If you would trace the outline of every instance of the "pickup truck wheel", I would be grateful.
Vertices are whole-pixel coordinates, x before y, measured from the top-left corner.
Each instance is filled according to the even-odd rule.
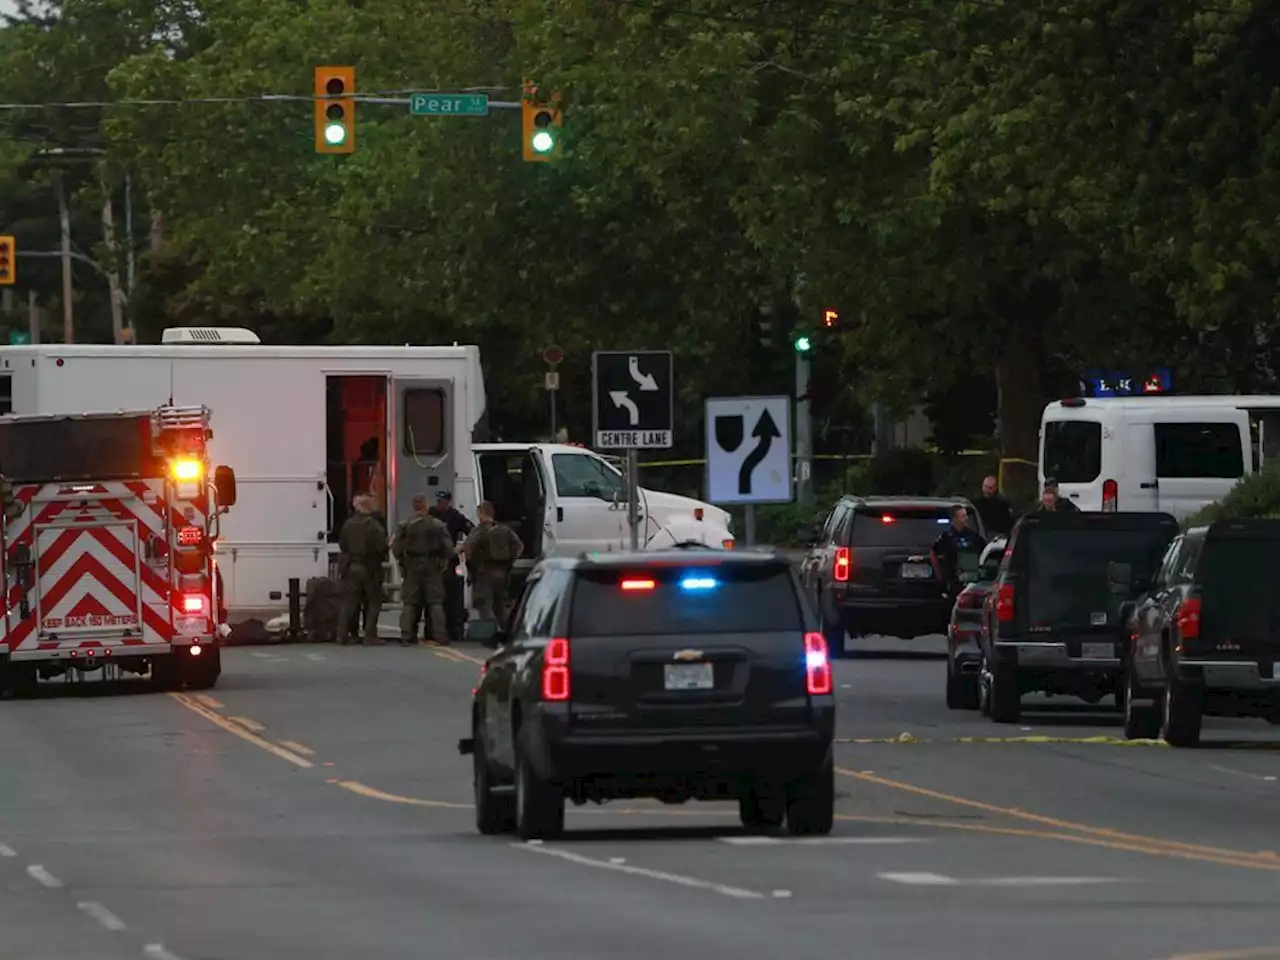
[[[957,670],[954,660],[948,658],[946,686],[946,703],[949,708],[955,710],[972,710],[979,708],[979,685],[977,675],[967,676]]]
[[[990,717],[997,723],[1008,724],[1017,722],[1020,717],[1021,699],[1016,664],[998,662],[990,667],[990,684],[989,693]]]
[[[1132,669],[1126,669],[1125,674],[1122,700],[1124,709],[1124,735],[1127,740],[1139,740],[1154,739],[1160,734],[1160,712],[1155,704],[1140,703],[1136,702],[1144,693],[1136,687]]]
[[[516,769],[516,833],[522,840],[553,839],[564,833],[564,794],[554,785],[539,778],[527,759],[527,751],[521,742],[522,736],[517,738],[515,765]]]
[[[494,795],[491,769],[486,753],[482,731],[474,728],[473,771],[473,781],[476,824],[478,832],[484,835],[498,835],[512,832],[515,828],[516,812],[514,795]]]
[[[741,824],[748,829],[772,829],[782,825],[786,812],[786,798],[782,790],[770,784],[758,781],[750,785],[739,798],[739,811]]]
[[[213,688],[219,680],[221,672],[220,647],[204,647],[199,657],[193,657],[187,654],[181,665],[186,687],[195,690],[205,690]]]
[[[1181,682],[1172,668],[1167,668],[1167,681],[1162,714],[1161,736],[1172,747],[1196,747],[1199,743],[1202,724],[1202,695],[1200,691]]]
[[[818,769],[799,778],[791,784],[788,791],[786,817],[788,832],[794,836],[829,835],[833,829],[835,795],[833,758],[829,755]]]

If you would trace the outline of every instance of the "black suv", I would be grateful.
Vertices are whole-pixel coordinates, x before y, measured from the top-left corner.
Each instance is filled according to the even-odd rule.
[[[1139,596],[1178,531],[1177,520],[1165,513],[1074,512],[1031,513],[1014,526],[993,591],[985,600],[985,628],[980,632],[981,660],[979,679],[980,709],[998,723],[1014,723],[1020,718],[1022,694],[1035,691],[1078,697],[1093,705],[1111,694],[1123,706],[1121,663],[1127,603]]]
[[[908,639],[947,632],[953,600],[947,596],[931,558],[931,547],[950,524],[952,510],[959,505],[965,506],[973,530],[984,533],[975,507],[965,498],[865,497],[844,496],[835,505],[821,529],[809,534],[810,549],[802,565],[802,581],[821,618],[823,632],[834,657],[844,653],[845,639],[878,634]]]
[[[1126,737],[1133,739],[1161,736],[1173,747],[1191,747],[1199,742],[1203,716],[1256,717],[1280,724],[1280,592],[1276,591],[1274,567],[1280,554],[1280,520],[1245,520],[1220,522],[1188,530],[1171,544],[1148,591],[1135,602],[1128,620],[1129,647],[1126,674]]]
[[[752,828],[786,825],[793,835],[829,833],[833,826],[835,702],[827,647],[790,563],[780,554],[677,550],[546,559],[534,567],[507,633],[498,634],[473,697],[470,738],[459,742],[459,751],[473,756],[477,828],[486,835],[514,831],[523,839],[555,837],[563,831],[566,798],[578,804],[644,796],[667,802],[737,799],[742,823]]]

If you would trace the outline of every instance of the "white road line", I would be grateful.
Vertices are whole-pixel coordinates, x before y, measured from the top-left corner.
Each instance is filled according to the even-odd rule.
[[[736,836],[734,837],[717,837],[719,841],[733,845],[749,846],[784,845],[809,845],[813,846],[832,845],[887,845],[921,843],[930,842],[928,838],[904,837],[837,837],[779,838],[764,836]]]
[[[16,850],[4,844],[0,844],[0,858],[13,858],[17,856]]]
[[[564,850],[535,844],[513,843],[514,848],[557,858],[584,866],[638,876],[669,883],[688,888],[706,890],[737,899],[765,899],[767,895],[760,892],[677,874],[587,857]]]
[[[250,655],[256,658],[265,659],[273,658],[275,655],[271,653],[260,651],[250,651]]]
[[[306,659],[317,662],[326,660],[326,658],[323,654],[315,653],[305,653],[304,655]]]
[[[960,881],[952,878],[932,873],[909,873],[890,872],[877,874],[878,878],[892,882],[913,885],[945,886],[958,885]]]
[[[163,944],[156,943],[145,946],[143,950],[144,955],[152,960],[182,960],[184,959],[168,950]]]
[[[126,929],[126,924],[102,904],[95,902],[79,902],[76,907],[110,931],[121,931]]]
[[[911,885],[938,886],[990,886],[999,887],[1046,886],[1066,886],[1138,882],[1132,878],[1078,877],[1065,876],[1055,877],[1011,877],[959,879],[931,873],[890,873],[877,873],[878,878],[892,882]]]
[[[28,866],[26,871],[29,876],[44,886],[50,888],[58,888],[62,886],[61,881],[56,878],[41,865],[36,864]]]

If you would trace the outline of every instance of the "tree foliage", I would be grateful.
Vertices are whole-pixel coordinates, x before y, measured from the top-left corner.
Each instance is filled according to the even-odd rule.
[[[13,110],[0,118],[0,215],[27,243],[51,249],[58,237],[42,144],[101,148],[96,163],[76,167],[77,243],[108,260],[95,227],[103,186],[119,202],[127,171],[142,233],[153,211],[163,214],[164,244],[147,255],[129,307],[143,337],[176,320],[245,323],[272,339],[479,343],[499,429],[512,437],[540,432],[546,420],[539,353],[552,342],[565,347],[560,414],[577,438],[589,427],[589,351],[600,348],[672,346],[678,359],[684,443],[697,450],[702,397],[791,390],[790,332],[836,306],[842,323],[823,346],[819,437],[846,453],[872,400],[899,414],[929,398],[966,395],[975,377],[999,384],[996,424],[1005,455],[1033,459],[1040,405],[1082,366],[1168,363],[1188,388],[1267,390],[1273,379],[1280,191],[1275,190],[1280,84],[1269,44],[1274,10],[1261,0],[902,0],[445,0],[427,5],[403,0],[210,0],[196,9],[181,0],[65,0],[45,20],[28,12],[0,33],[0,98],[10,102],[113,101],[114,107]],[[312,145],[310,70],[321,63],[355,63],[361,94],[485,88],[495,100],[515,101],[526,76],[564,95],[566,151],[554,164],[521,164],[518,111],[495,109],[487,119],[411,117],[405,105],[359,103],[354,155],[317,156]],[[55,264],[42,261],[30,274],[45,296],[57,295]],[[761,345],[760,308],[768,304],[779,325]]]

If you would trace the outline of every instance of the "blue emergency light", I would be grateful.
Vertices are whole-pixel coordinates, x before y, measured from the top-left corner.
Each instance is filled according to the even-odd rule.
[[[716,579],[707,577],[686,577],[680,581],[680,587],[685,590],[692,591],[702,591],[711,590],[718,586],[718,582]]]

